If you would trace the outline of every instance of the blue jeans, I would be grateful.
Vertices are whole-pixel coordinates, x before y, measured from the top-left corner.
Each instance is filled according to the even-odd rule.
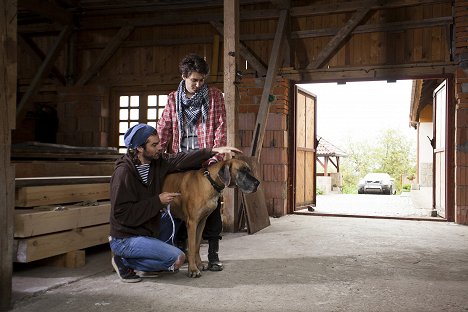
[[[112,238],[110,242],[110,246],[115,255],[122,257],[124,264],[132,269],[142,271],[174,271],[174,264],[178,258],[183,252],[177,248],[158,239],[153,237],[139,236],[133,236],[135,237],[123,238]]]

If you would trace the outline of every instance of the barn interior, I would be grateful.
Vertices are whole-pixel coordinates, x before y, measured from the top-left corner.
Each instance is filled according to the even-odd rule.
[[[262,189],[251,197],[240,196],[234,191],[224,192],[223,231],[230,237],[274,231],[283,223],[294,222],[320,227],[313,221],[299,221],[295,213],[316,203],[317,144],[315,98],[296,85],[306,83],[331,82],[415,80],[408,123],[417,129],[429,121],[434,129],[434,154],[430,170],[434,189],[431,202],[446,226],[435,225],[438,238],[450,245],[453,258],[447,256],[446,263],[457,264],[458,275],[440,276],[455,281],[449,287],[465,287],[467,270],[460,257],[466,255],[467,243],[456,238],[466,235],[468,220],[468,131],[467,42],[468,4],[460,0],[327,0],[234,0],[230,1],[154,0],[113,1],[99,0],[47,0],[40,3],[28,0],[5,0],[0,5],[1,63],[0,96],[0,173],[0,250],[0,299],[2,310],[12,307],[13,263],[25,265],[46,259],[64,266],[79,267],[86,263],[85,249],[107,244],[109,208],[108,185],[114,162],[124,152],[123,135],[128,127],[137,122],[156,124],[168,95],[179,83],[178,61],[189,52],[204,56],[210,66],[209,83],[223,90],[228,118],[228,143],[243,150],[262,182]],[[468,308],[466,301],[458,297],[443,307],[456,311]],[[415,279],[428,275],[445,258],[441,257],[427,263],[426,271]],[[382,245],[390,244],[395,234],[391,230]],[[328,244],[323,239],[322,244],[303,246],[315,250]],[[282,279],[281,269],[272,263],[270,268]],[[420,253],[427,259],[432,256],[428,247]],[[387,291],[396,285],[383,284],[382,289]],[[235,251],[229,251],[228,259],[236,259]],[[176,303],[170,301],[167,306],[177,309]],[[455,234],[447,229],[456,224]],[[346,309],[338,305],[327,310]],[[369,224],[369,233],[376,228]],[[252,311],[253,304],[244,307]]]

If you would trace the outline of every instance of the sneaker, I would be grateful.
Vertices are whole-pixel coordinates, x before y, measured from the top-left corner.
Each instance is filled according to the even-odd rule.
[[[161,271],[140,271],[136,270],[135,273],[139,276],[143,278],[150,278],[159,277],[161,273]]]
[[[120,279],[124,282],[131,283],[140,282],[141,280],[140,276],[136,275],[133,269],[129,268],[124,265],[121,257],[120,256],[114,255],[112,258],[112,265],[114,268]]]

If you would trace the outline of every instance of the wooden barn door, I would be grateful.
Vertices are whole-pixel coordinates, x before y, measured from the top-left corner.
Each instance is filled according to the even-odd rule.
[[[296,86],[295,93],[296,108],[295,121],[296,125],[295,164],[295,210],[302,206],[310,205],[315,206],[316,202],[316,112],[316,96],[303,89]]]
[[[447,95],[446,80],[434,90],[433,96],[434,118],[434,154],[433,158],[434,164],[434,205],[438,215],[443,218],[446,218],[446,119]]]

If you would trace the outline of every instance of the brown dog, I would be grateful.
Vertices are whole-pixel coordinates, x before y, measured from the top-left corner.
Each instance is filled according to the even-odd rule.
[[[165,179],[163,187],[163,192],[176,192],[182,194],[175,198],[169,207],[172,215],[185,221],[187,229],[188,239],[188,277],[197,277],[201,276],[200,270],[204,270],[205,268],[201,260],[199,252],[202,235],[206,220],[209,215],[217,206],[218,200],[224,187],[238,187],[243,193],[252,193],[256,191],[260,182],[252,175],[251,170],[247,163],[238,159],[231,159],[214,164],[206,169],[194,170],[185,172],[170,174]]]

